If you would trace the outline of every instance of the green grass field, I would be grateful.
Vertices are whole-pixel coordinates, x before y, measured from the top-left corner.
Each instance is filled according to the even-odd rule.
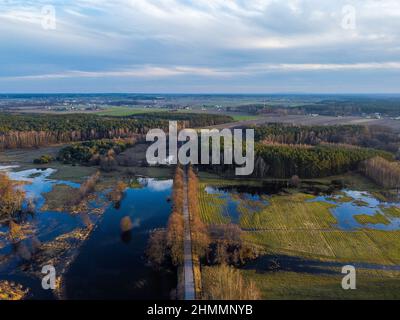
[[[322,202],[307,202],[307,200],[312,200],[314,197],[310,195],[299,193],[290,195],[284,196],[273,196],[267,199],[269,205],[263,205],[255,212],[249,209],[249,205],[242,201],[239,206],[239,210],[241,214],[240,221],[240,226],[245,229],[258,230],[270,229],[271,230],[317,230],[330,229],[336,220],[328,209],[335,207],[331,204]]]
[[[380,213],[378,213],[372,216],[370,215],[361,214],[363,215],[355,215],[354,217],[357,222],[364,225],[371,224],[381,224],[388,225],[390,224],[390,220],[382,214]]]
[[[262,299],[273,300],[308,300],[335,299],[339,300],[348,299],[379,299],[381,300],[400,299],[400,272],[391,271],[375,270],[358,269],[356,273],[356,290],[342,290],[341,283],[343,276],[337,269],[334,274],[315,274],[300,272],[281,271],[260,273],[253,270],[241,270],[242,274],[249,279],[253,280],[257,285],[262,294]]]
[[[157,112],[161,112],[166,111],[166,109],[152,108],[146,108],[118,107],[112,107],[110,108],[96,113],[97,115],[106,116],[127,116],[144,113]]]
[[[229,216],[227,211],[226,213],[226,200],[212,194],[208,194],[205,190],[205,185],[201,183],[200,188],[200,194],[199,198],[200,206],[201,217],[204,222],[208,224],[225,224],[230,222]]]
[[[259,262],[256,267],[241,269],[242,275],[253,281],[261,292],[263,299],[400,299],[400,271],[383,270],[381,266],[400,265],[400,231],[384,231],[368,229],[360,229],[353,231],[339,230],[335,225],[337,221],[330,211],[335,205],[322,202],[308,202],[315,197],[302,193],[284,195],[262,196],[260,200],[250,200],[233,193],[232,198],[239,202],[237,209],[240,213],[240,225],[244,231],[243,239],[262,248],[263,253],[280,259],[285,256],[297,260],[297,266],[301,268],[303,260],[311,260],[322,266],[320,272],[304,271],[295,271],[278,267],[271,271],[268,266]],[[224,223],[227,214],[225,204],[216,195],[208,194],[203,190],[200,197],[203,220],[209,223]],[[364,263],[377,265],[376,269],[356,269],[357,290],[343,290],[341,286],[343,275],[338,267],[331,267],[330,262],[342,264]],[[389,213],[394,217],[400,213],[399,207],[385,208],[385,215],[373,216],[359,215],[358,219],[364,223],[383,223]],[[343,198],[342,202],[354,200],[349,198]]]
[[[244,121],[255,120],[259,118],[258,116],[246,115],[231,115],[235,122],[236,121]]]
[[[400,231],[390,231],[370,230],[365,229],[354,231],[330,230],[325,231],[315,230],[274,230],[268,231],[246,232],[245,236],[246,240],[264,247],[265,251],[272,254],[284,254],[297,257],[317,259],[324,261],[353,262],[373,263],[377,264],[390,265],[400,264]]]
[[[400,208],[398,207],[392,206],[394,207],[382,208],[381,209],[384,213],[386,215],[393,218],[400,218]]]
[[[271,197],[267,206],[255,213],[249,213],[246,206],[239,206],[241,213],[240,226],[255,231],[246,233],[247,240],[263,246],[267,252],[284,253],[293,256],[335,261],[362,262],[384,264],[400,264],[400,231],[383,231],[367,229],[352,231],[346,231],[340,230],[335,227],[336,220],[329,209],[334,207],[334,205],[322,202],[305,202],[313,196],[301,194],[277,196]],[[368,223],[383,223],[383,219],[368,216]],[[360,219],[365,223],[367,218],[362,215]]]
[[[324,261],[372,263],[386,265],[400,264],[400,231],[385,231],[369,229],[359,229],[352,231],[339,230],[336,226],[337,220],[330,211],[335,205],[323,202],[310,202],[314,196],[298,193],[285,195],[265,196],[260,199],[268,202],[243,199],[235,194],[231,196],[239,202],[237,209],[240,214],[239,223],[244,231],[244,238],[248,241],[263,247],[266,253],[286,255]],[[202,218],[207,223],[230,223],[226,205],[217,195],[206,193],[203,188],[200,195]],[[385,216],[375,217],[359,215],[358,219],[364,223],[383,223]],[[398,214],[397,208],[390,208],[391,214]]]

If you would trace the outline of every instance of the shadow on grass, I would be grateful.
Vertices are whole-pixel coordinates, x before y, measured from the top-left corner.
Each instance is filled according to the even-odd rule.
[[[306,259],[284,255],[265,255],[258,258],[254,261],[247,264],[243,269],[250,270],[256,270],[257,273],[263,273],[279,271],[284,271],[304,273],[317,274],[338,274],[339,271],[332,269],[335,267],[340,267],[344,265],[339,263],[331,262],[323,262],[316,260]]]
[[[386,265],[357,262],[344,262],[322,261],[310,259],[307,259],[285,255],[264,255],[249,263],[243,268],[249,270],[256,270],[257,273],[264,273],[278,271],[284,271],[304,273],[315,274],[338,274],[341,272],[341,268],[346,265],[351,265],[359,269],[394,271],[400,271],[400,265]]]

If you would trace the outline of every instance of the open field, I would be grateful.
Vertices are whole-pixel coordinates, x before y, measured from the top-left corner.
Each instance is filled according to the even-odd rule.
[[[257,119],[243,120],[233,123],[214,126],[217,128],[232,128],[246,126],[261,125],[271,123],[283,123],[296,125],[313,126],[321,126],[344,125],[375,125],[388,127],[400,133],[400,120],[394,120],[385,118],[379,119],[369,119],[361,117],[344,117],[322,116],[318,116],[314,117],[310,115],[292,115],[282,116],[274,115],[272,116],[259,116]]]
[[[364,215],[357,215],[353,217],[356,219],[357,223],[358,222],[364,225],[371,224],[380,224],[389,225],[390,223],[390,221],[383,215],[379,213],[376,213],[378,214],[372,216],[363,214]]]
[[[79,183],[83,181],[88,177],[100,169],[98,166],[89,166],[65,164],[58,161],[54,161],[48,164],[34,164],[33,161],[43,155],[50,155],[57,158],[58,152],[66,145],[58,145],[54,146],[44,147],[39,148],[8,150],[0,152],[0,165],[8,166],[19,165],[17,171],[37,168],[39,169],[52,168],[58,170],[50,176],[51,179],[60,180],[66,180]],[[154,178],[171,178],[173,169],[168,167],[153,167],[141,166],[145,158],[145,154],[147,146],[143,144],[138,144],[130,148],[117,156],[117,160],[122,164],[117,166],[115,171],[108,173],[103,173],[102,177],[114,177],[117,182],[123,176],[130,176],[134,175],[143,176]]]
[[[336,225],[337,220],[330,210],[336,207],[335,204],[319,201],[312,201],[314,196],[301,193],[293,193],[284,195],[262,196],[257,200],[244,198],[234,192],[230,196],[236,203],[235,208],[227,208],[227,200],[219,194],[206,193],[203,183],[200,194],[201,213],[203,221],[210,224],[232,222],[229,218],[233,210],[239,213],[238,223],[244,231],[244,237],[248,241],[264,247],[265,252],[272,254],[284,254],[290,256],[317,259],[323,261],[358,262],[391,265],[400,264],[400,231],[385,231],[370,229],[340,230]],[[375,224],[386,223],[386,211],[384,216],[380,217],[359,215],[360,222],[364,224]],[[397,207],[387,209],[388,213],[392,212],[392,216],[397,214]],[[339,198],[338,203],[351,202],[350,198]]]
[[[388,217],[400,218],[400,208],[396,207],[392,206],[394,207],[384,208],[380,209],[386,214],[384,215],[390,216]]]
[[[156,112],[162,112],[167,111],[167,109],[155,108],[150,108],[130,107],[112,107],[95,113],[98,115],[107,116],[128,116],[138,114]]]
[[[369,263],[388,265],[396,265],[400,264],[400,231],[360,230],[355,231],[329,230],[275,230],[251,232],[246,232],[245,239],[264,247],[266,251],[272,254],[285,254],[291,256],[318,259],[325,261],[356,262]]]
[[[267,300],[276,299],[310,300],[315,299],[319,300],[324,299],[383,299],[387,300],[400,298],[400,272],[396,271],[357,269],[357,290],[342,290],[341,283],[343,276],[338,269],[331,268],[316,274],[304,272],[282,271],[270,271],[262,272],[254,270],[241,270],[242,274],[256,283],[262,294],[262,298]]]
[[[199,197],[200,201],[200,209],[202,220],[208,224],[222,224],[229,223],[230,221],[229,215],[226,208],[226,200],[207,193],[204,188],[206,187],[202,184],[199,189],[200,189],[200,193]]]
[[[253,212],[249,207],[254,208],[253,201],[249,200],[240,202],[238,209],[241,214],[240,221],[240,225],[243,229],[250,230],[263,230],[267,229],[276,230],[321,230],[330,229],[337,221],[329,211],[334,205],[322,202],[306,202],[314,198],[313,196],[299,193],[286,196],[273,196],[267,199],[269,205],[265,206],[258,202],[260,211]]]
[[[243,229],[248,231],[245,236],[247,240],[264,246],[266,251],[274,254],[283,253],[294,256],[336,261],[373,263],[384,264],[400,264],[400,231],[384,231],[369,229],[362,229],[351,231],[340,230],[335,226],[336,220],[330,211],[335,205],[323,202],[307,202],[311,197],[307,195],[295,194],[296,195],[273,196],[268,200],[269,204],[260,210],[253,212],[246,203],[239,204],[238,209],[241,213],[240,224]],[[382,223],[382,220],[369,217],[368,222],[365,218],[361,221],[365,223]]]
[[[235,208],[227,206],[228,199],[220,193],[207,193],[204,188],[208,186],[228,186],[235,181],[213,179],[209,177],[202,180],[200,191],[200,204],[202,219],[209,224],[232,223],[230,217],[236,210],[239,214],[238,222],[243,230],[243,240],[263,248],[261,256],[253,262],[248,262],[240,271],[245,278],[253,281],[261,292],[263,299],[400,299],[400,231],[384,231],[364,228],[349,231],[340,229],[336,226],[337,221],[331,210],[337,205],[315,200],[315,196],[299,192],[292,188],[288,194],[262,195],[257,198],[244,197],[239,193],[229,193],[229,200],[236,203]],[[341,283],[343,276],[340,268],[347,264],[355,265],[357,274],[357,290],[342,290]],[[383,213],[378,216],[359,215],[354,218],[365,224],[381,224],[389,217],[395,217],[399,215],[398,207],[382,208]],[[353,173],[345,176],[317,180],[324,183],[336,179],[349,179],[358,190],[379,190],[379,188],[368,180]],[[352,203],[357,206],[357,200],[340,193],[334,199],[340,204]],[[360,202],[360,206],[366,206]]]
[[[13,165],[18,164],[24,169],[28,169],[34,167],[38,167],[33,165],[33,160],[38,158],[43,155],[50,155],[56,157],[59,151],[65,145],[57,145],[55,146],[51,146],[38,148],[24,149],[17,149],[1,151],[0,154],[0,164],[5,165]]]

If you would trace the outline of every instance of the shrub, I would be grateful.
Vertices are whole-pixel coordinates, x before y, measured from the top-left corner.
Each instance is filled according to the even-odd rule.
[[[129,216],[126,216],[122,218],[120,222],[121,231],[124,233],[125,232],[131,231],[133,228],[133,224]]]
[[[158,268],[164,264],[167,253],[166,238],[166,229],[158,229],[151,232],[150,235],[146,252],[149,261],[154,267]]]
[[[39,158],[33,160],[34,164],[46,164],[50,163],[55,160],[54,159],[51,155],[43,155]]]
[[[255,283],[253,281],[244,279],[240,273],[240,271],[232,267],[221,265],[220,266],[208,267],[203,268],[202,273],[203,297],[204,300],[256,300],[261,299],[261,294]]]
[[[16,184],[10,180],[6,174],[0,172],[0,216],[9,216],[9,217],[18,212],[21,211],[22,203],[25,197],[25,193],[22,190],[18,189]]]

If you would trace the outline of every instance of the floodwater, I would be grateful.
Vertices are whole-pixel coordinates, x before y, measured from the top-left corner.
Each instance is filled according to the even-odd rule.
[[[88,241],[84,244],[79,255],[66,276],[67,292],[68,298],[77,299],[169,299],[171,290],[176,286],[176,276],[174,272],[155,271],[146,264],[145,251],[150,231],[156,228],[164,227],[172,209],[166,199],[171,195],[172,180],[159,181],[152,179],[142,179],[143,189],[128,189],[118,209],[111,206],[105,213],[101,222]],[[129,216],[135,228],[128,233],[121,233],[120,226],[120,220],[125,216]]]
[[[89,218],[96,226],[90,236],[82,246],[76,258],[72,263],[64,278],[66,299],[168,299],[172,289],[176,287],[176,274],[172,272],[156,272],[146,263],[145,252],[150,231],[156,228],[165,227],[171,210],[171,206],[166,199],[171,195],[172,180],[161,180],[143,178],[139,179],[142,188],[127,189],[118,207],[110,204],[102,216],[89,213]],[[73,188],[80,188],[79,184],[67,181],[53,180],[50,176],[56,170],[50,169],[41,170],[37,169],[18,171],[8,171],[17,168],[2,167],[13,180],[25,182],[21,187],[26,191],[26,199],[33,199],[36,211],[32,214],[25,214],[17,219],[21,224],[28,225],[34,236],[42,243],[51,241],[59,236],[70,232],[76,229],[85,227],[85,222],[82,216],[63,212],[41,211],[45,202],[44,194],[50,192],[54,186],[60,184],[67,185]],[[18,246],[25,245],[28,249],[32,247],[32,236],[18,243],[10,243],[5,236],[9,230],[7,224],[0,224],[0,280],[11,280],[30,288],[30,299],[50,299],[54,298],[51,292],[43,290],[41,286],[41,279],[32,276],[24,272],[20,266],[30,263],[19,255]],[[128,233],[121,234],[120,221],[124,216],[129,216],[133,222],[134,228]],[[92,203],[93,209],[97,205]]]
[[[362,228],[390,231],[395,230],[400,230],[400,218],[392,217],[384,214],[383,209],[393,207],[400,207],[400,202],[385,202],[378,199],[366,191],[346,190],[341,191],[339,195],[329,195],[317,196],[309,202],[325,202],[336,205],[330,211],[336,218],[338,222],[336,226],[338,229],[350,231]],[[204,189],[207,193],[216,195],[225,201],[225,214],[228,214],[232,223],[239,223],[240,219],[240,213],[238,209],[239,204],[246,206],[250,212],[256,213],[260,208],[260,204],[264,206],[268,206],[268,198],[272,193],[268,190],[263,192],[263,188],[251,187],[248,191],[245,186],[217,188],[208,186]],[[368,215],[373,216],[377,214],[383,214],[388,220],[390,224],[369,224],[363,225],[357,222],[354,216],[359,215]],[[351,201],[340,201],[344,197],[351,199]]]
[[[335,216],[338,222],[336,226],[340,229],[349,231],[361,228],[366,228],[378,230],[383,230],[387,231],[400,230],[400,218],[391,217],[387,215],[385,217],[389,220],[390,224],[371,224],[363,225],[357,222],[354,216],[359,215],[366,215],[373,216],[377,214],[381,214],[384,215],[383,208],[400,207],[400,202],[391,202],[391,203],[380,201],[368,192],[349,190],[343,190],[344,195],[344,196],[354,199],[352,201],[344,202],[340,202],[340,199],[343,195],[333,196],[320,196],[310,201],[320,201],[330,203],[335,205],[335,207],[331,209],[332,214]]]
[[[252,200],[255,203],[260,203],[264,205],[268,205],[268,201],[261,195],[255,192],[251,193],[241,191],[238,191],[238,189],[216,188],[208,186],[204,189],[208,194],[212,194],[217,196],[225,201],[225,208],[224,213],[229,217],[231,222],[237,224],[240,222],[240,213],[238,207],[242,201],[247,201],[244,205],[248,207],[249,212],[256,212],[258,206],[252,206],[251,204]]]

